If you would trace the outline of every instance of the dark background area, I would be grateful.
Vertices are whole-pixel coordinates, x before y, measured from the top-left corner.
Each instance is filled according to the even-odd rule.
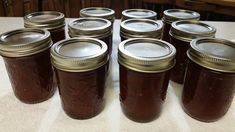
[[[89,7],[105,7],[110,8],[115,10],[116,18],[120,18],[122,10],[132,8],[143,8],[152,10],[158,12],[158,19],[162,17],[162,12],[167,9],[174,8],[190,9],[199,12],[201,15],[201,20],[218,21],[235,21],[235,0],[234,0],[234,4],[227,4],[222,1],[224,0],[216,0],[221,2],[214,3],[204,2],[207,0],[149,0],[0,0],[0,16],[5,16],[20,17],[32,12],[39,11],[43,11],[52,10],[59,11],[65,14],[66,17],[74,18],[79,17],[79,12],[82,8]]]

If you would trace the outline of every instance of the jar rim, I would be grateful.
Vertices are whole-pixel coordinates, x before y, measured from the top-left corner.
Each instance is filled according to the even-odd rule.
[[[22,28],[24,29],[19,29],[6,32],[0,35],[0,54],[4,56],[11,57],[19,57],[32,55],[43,51],[51,47],[52,43],[50,35],[50,32],[45,30],[32,28]],[[32,34],[32,32],[42,35],[35,39],[37,40],[29,40],[26,38],[25,42],[17,42],[6,40],[8,38],[18,34],[24,34],[28,37],[29,37],[28,33]],[[24,38],[23,36],[22,38]]]
[[[216,32],[216,28],[212,26],[202,22],[198,21],[185,20],[181,20],[179,21],[174,22],[171,24],[171,28],[169,33],[170,35],[171,36],[179,40],[180,40],[184,41],[189,42],[194,39],[199,38],[205,38],[209,37],[213,38],[214,37]],[[191,27],[194,26],[198,26],[194,28]],[[199,25],[201,28],[201,30],[199,30]],[[205,29],[202,29],[203,28]],[[205,31],[206,30],[208,31]]]
[[[72,36],[91,36],[95,38],[100,38],[104,36],[102,35],[110,34],[112,33],[111,22],[105,19],[99,18],[90,17],[88,18],[81,18],[75,19],[69,22],[68,26],[69,34]],[[83,28],[81,27],[75,26],[76,23],[82,22],[85,21],[90,22],[88,21],[99,22],[104,23],[104,24],[98,27]]]
[[[197,39],[191,40],[190,47],[187,52],[187,55],[189,59],[203,67],[217,71],[232,73],[235,73],[235,43],[231,41],[223,39],[215,38],[201,38]],[[210,48],[210,49],[208,48],[209,46]]]
[[[71,38],[60,41],[54,44],[51,49],[51,61],[53,66],[61,70],[71,72],[81,72],[90,71],[98,68],[106,64],[109,58],[108,55],[107,49],[108,49],[106,44],[102,41],[94,38],[87,38],[81,37],[79,38]],[[85,54],[81,56],[68,56],[63,54],[60,50],[64,46],[66,46],[71,45],[78,46],[69,50],[75,50],[79,48],[81,50],[86,50],[86,52],[83,52],[75,51],[80,54]],[[92,52],[93,51],[89,50],[89,47],[95,47],[100,47],[96,49],[96,53],[89,54]]]
[[[156,20],[157,18],[157,13],[154,11],[146,9],[127,9],[123,11],[122,12],[122,20],[131,19],[131,18],[135,18],[142,19],[140,18],[145,19],[149,19]],[[139,13],[144,12],[148,12],[149,13],[147,17],[147,14],[146,16],[142,16],[129,14],[131,12],[141,12]]]
[[[121,22],[120,31],[120,36],[124,37],[125,38],[139,38],[137,37],[146,38],[159,38],[161,37],[161,33],[163,25],[162,22],[158,21],[156,21],[148,19],[128,19]],[[141,27],[141,30],[144,25],[140,23],[152,24],[150,25],[154,26],[150,29],[148,30],[144,30],[140,31],[138,27]],[[130,24],[131,22],[133,26],[134,23],[137,23],[136,27],[130,27],[126,24]]]
[[[152,73],[156,73],[166,71],[172,68],[175,64],[175,56],[176,50],[173,45],[172,45],[167,42],[158,39],[148,38],[133,38],[124,41],[119,44],[118,51],[118,62],[122,65],[130,69],[141,72]],[[146,53],[149,48],[149,53],[152,52],[150,56],[141,56],[139,53],[138,57],[135,52],[145,52],[146,55]],[[136,46],[136,48],[132,47],[130,51],[128,48],[127,50],[128,46]],[[144,43],[145,45],[147,47],[144,47]]]
[[[115,11],[109,8],[101,7],[86,7],[88,8],[84,8],[80,10],[80,16],[83,17],[98,17],[110,20],[113,20],[115,16],[113,15],[115,15]],[[92,13],[94,14],[87,12],[90,10],[104,10],[109,12],[106,13]]]
[[[163,16],[162,21],[167,23],[170,24],[173,22],[180,20],[199,20],[200,18],[200,14],[194,11],[182,9],[167,9],[169,10],[165,10],[163,13]],[[173,13],[184,13],[191,14],[191,16],[189,15],[182,15],[182,14],[177,16],[172,14]]]
[[[63,13],[55,11],[39,11],[41,12],[36,12],[30,13],[25,16],[24,17],[24,27],[29,28],[43,28],[49,30],[51,30],[63,27],[65,26],[65,17]],[[34,19],[32,18],[40,17],[44,17],[42,16],[47,16],[47,19],[39,19],[41,18]],[[55,17],[52,17],[53,16]]]

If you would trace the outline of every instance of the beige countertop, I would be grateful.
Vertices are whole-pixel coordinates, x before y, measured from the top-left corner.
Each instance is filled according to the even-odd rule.
[[[149,123],[137,123],[132,121],[125,117],[121,110],[119,102],[119,80],[117,58],[116,54],[117,52],[117,46],[120,42],[119,31],[120,20],[114,22],[113,52],[111,69],[107,80],[105,97],[106,105],[103,111],[96,117],[86,120],[75,120],[68,117],[62,109],[58,92],[58,90],[52,98],[42,103],[30,105],[22,103],[14,96],[6,71],[3,60],[0,56],[0,131],[7,132],[11,132],[15,131],[20,132],[84,132],[154,132],[226,132],[235,132],[235,98],[227,114],[217,122],[209,123],[200,122],[189,117],[182,109],[180,103],[180,97],[183,86],[170,82],[167,93],[166,101],[165,101],[161,115],[159,118]],[[217,28],[216,37],[223,38],[231,40],[235,39],[235,22],[205,22]],[[0,33],[19,28],[23,28],[23,18],[12,18],[0,17]],[[72,19],[66,19],[67,22]]]

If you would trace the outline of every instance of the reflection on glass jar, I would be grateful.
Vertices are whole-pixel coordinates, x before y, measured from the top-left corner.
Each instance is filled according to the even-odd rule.
[[[185,20],[183,21],[177,21],[172,23],[172,27],[170,31],[171,38],[170,39],[170,43],[173,44],[177,51],[176,56],[176,64],[172,70],[170,79],[175,82],[178,83],[182,84],[184,80],[185,75],[185,71],[187,64],[187,57],[186,53],[192,39],[199,38],[211,37],[211,38],[215,36],[216,29],[213,27],[207,24],[197,21],[189,21]]]
[[[197,39],[192,41],[189,49],[187,53],[189,60],[188,65],[182,97],[182,101],[185,112],[195,119],[202,121],[208,122],[215,121],[225,115],[229,108],[233,100],[235,89],[235,43],[226,40],[205,38],[206,39]]]
[[[89,8],[84,8],[81,10],[80,11],[80,17],[84,18],[85,17],[94,17],[106,19],[109,20],[113,25],[115,18],[115,11],[111,9],[102,7],[87,7]]]
[[[31,13],[25,16],[24,19],[24,27],[29,28],[34,28],[45,29],[51,32],[51,36],[53,43],[55,43],[61,40],[65,39],[65,21],[64,14],[60,13],[61,12],[51,11],[45,11],[41,12],[37,12]]]
[[[60,96],[62,101],[63,109],[70,117],[78,119],[85,119],[90,118],[95,116],[101,112],[104,106],[104,98],[103,100],[104,92],[106,75],[105,73],[106,69],[106,65],[108,61],[109,55],[108,57],[107,45],[103,42],[97,39],[87,38],[72,38],[65,40],[61,41],[52,46],[51,51],[51,59],[55,70],[59,91]]]
[[[143,9],[127,9],[123,11],[122,12],[122,16],[121,21],[123,21],[129,19],[147,19],[156,20],[157,18],[157,13],[151,10]]]
[[[161,35],[162,27],[162,22],[158,21],[151,20],[147,19],[129,19],[122,22],[120,28],[120,33],[121,41],[123,41],[130,38],[153,38],[160,39]]]
[[[137,38],[133,39],[129,39],[124,41],[119,44],[118,53],[119,70],[120,84],[120,97],[121,107],[125,115],[130,119],[139,122],[146,122],[151,121],[158,117],[160,114],[163,102],[164,102],[169,81],[170,69],[174,66],[175,62],[174,56],[176,51],[174,47],[168,43],[157,39],[143,38]]]
[[[163,12],[163,17],[162,19],[163,23],[163,27],[162,40],[169,42],[170,42],[170,37],[169,33],[171,26],[172,23],[176,21],[183,20],[199,20],[200,18],[200,14],[196,12],[188,10],[178,9],[168,9]]]
[[[50,32],[38,29],[20,29],[11,31],[5,33],[0,36],[0,54],[2,55],[8,74],[14,93],[18,99],[25,103],[38,103],[43,101],[49,98],[53,95],[55,89],[53,85],[53,73],[50,61],[50,48],[52,44],[50,37]]]

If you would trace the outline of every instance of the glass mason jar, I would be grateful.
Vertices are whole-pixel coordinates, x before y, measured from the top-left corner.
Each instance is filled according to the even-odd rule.
[[[122,12],[121,22],[122,21],[129,19],[146,19],[157,20],[157,13],[151,10],[143,9],[127,9],[123,11]]]
[[[85,17],[94,17],[106,19],[109,20],[113,25],[115,18],[115,11],[111,9],[102,7],[87,7],[89,8],[84,8],[81,10],[80,11],[80,17],[84,18]]]
[[[156,21],[147,19],[127,19],[129,20],[122,21],[121,24],[120,29],[120,33],[121,41],[131,38],[153,38],[160,39],[162,30],[162,23],[160,21]]]
[[[19,29],[4,33],[0,35],[0,53],[3,58],[6,68],[15,96],[21,101],[25,103],[38,103],[48,99],[52,96],[55,90],[53,83],[53,72],[52,67],[50,61],[50,48],[52,44],[49,32],[39,29]]]
[[[200,18],[200,14],[196,12],[188,10],[178,9],[168,9],[163,12],[163,17],[162,19],[163,23],[163,27],[162,40],[169,42],[170,42],[170,37],[169,33],[171,26],[172,23],[176,21],[183,20],[199,20]]]
[[[64,14],[60,13],[61,12],[51,11],[45,11],[41,12],[37,12],[31,13],[25,16],[24,17],[24,27],[27,28],[36,28],[45,29],[51,32],[51,36],[53,43],[55,43],[61,40],[65,39],[65,21]]]
[[[145,38],[135,38],[133,39],[129,39],[124,41],[119,44],[118,53],[119,70],[120,84],[120,101],[122,110],[125,115],[130,119],[134,121],[141,122],[146,122],[151,121],[158,117],[160,114],[163,102],[164,102],[168,85],[170,73],[170,69],[175,65],[175,59],[174,59],[176,51],[174,47],[170,44],[166,42],[157,39]]]
[[[187,55],[186,53],[190,45],[190,41],[196,38],[204,38],[209,37],[213,38],[215,36],[216,30],[215,28],[207,24],[197,21],[190,21],[185,20],[181,21],[177,21],[172,23],[172,27],[169,33],[170,33],[171,38],[170,39],[170,43],[173,44],[177,51],[176,56],[176,64],[172,70],[170,79],[175,82],[181,84],[183,84],[184,79],[185,75],[185,71],[187,64]]]
[[[105,66],[107,63],[109,58],[107,50],[107,46],[104,42],[97,39],[89,38],[72,38],[61,41],[52,46],[51,51],[51,59],[56,75],[59,91],[60,97],[62,101],[62,105],[64,110],[67,114],[69,116],[76,119],[87,119],[95,116],[101,112],[104,106],[104,102],[105,78]]]
[[[111,22],[105,19],[99,18],[79,18],[72,21],[68,24],[68,33],[71,38],[76,37],[84,37],[95,38],[99,39],[103,41],[107,44],[108,48],[108,52],[111,57],[112,49],[112,31]]]
[[[235,43],[221,39],[205,38],[203,39],[197,39],[192,41],[189,49],[187,55],[189,60],[188,65],[182,97],[182,102],[185,112],[192,117],[198,120],[208,122],[215,121],[225,115],[229,108],[233,100],[234,95],[235,91]]]

